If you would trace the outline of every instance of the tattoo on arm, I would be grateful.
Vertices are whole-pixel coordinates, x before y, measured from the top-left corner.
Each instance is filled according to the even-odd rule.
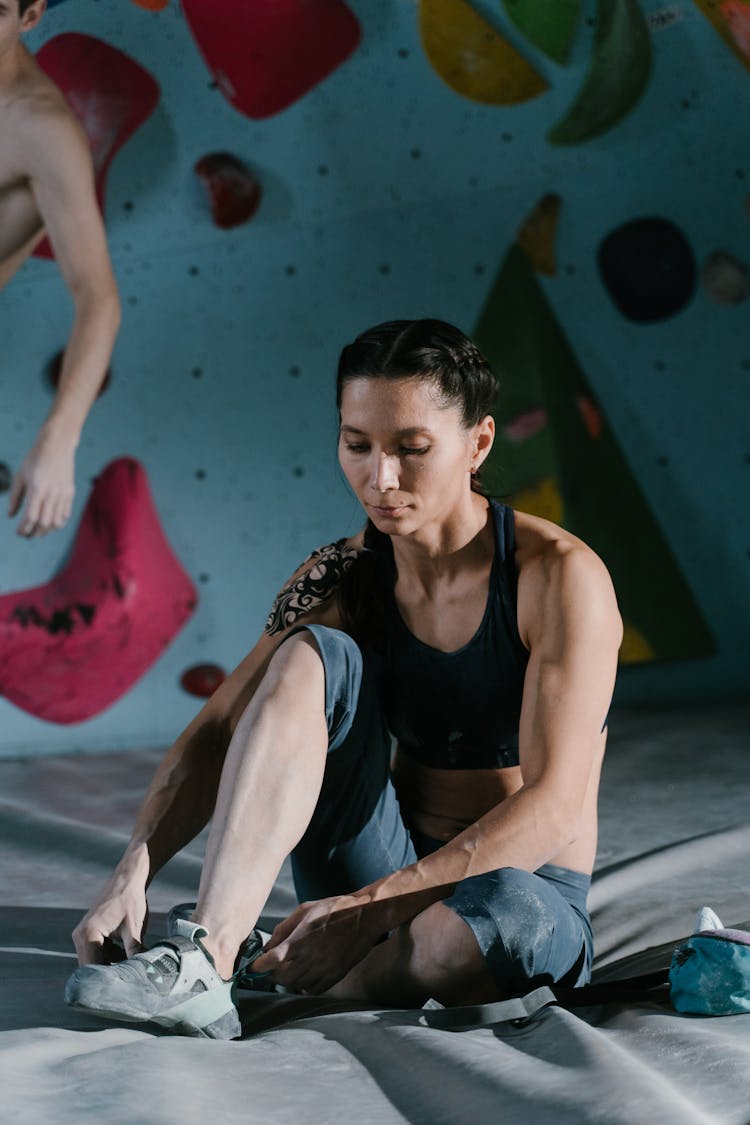
[[[355,561],[359,553],[355,548],[346,546],[346,539],[341,539],[336,542],[315,550],[304,561],[303,566],[314,560],[313,564],[303,574],[283,588],[275,599],[264,628],[265,633],[271,636],[293,625],[303,616],[326,602],[333,596],[343,576]]]

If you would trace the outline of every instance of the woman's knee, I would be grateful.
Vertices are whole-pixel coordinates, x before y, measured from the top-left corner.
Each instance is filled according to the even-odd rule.
[[[561,897],[559,904],[540,879],[530,872],[513,868],[504,868],[484,876],[477,876],[462,882],[446,902],[471,929],[488,968],[501,988],[513,990],[524,986],[526,982],[550,973],[552,944],[559,939],[558,924],[567,905]]]
[[[342,630],[316,624],[299,627],[287,636],[275,653],[268,670],[278,657],[283,658],[284,650],[294,646],[304,645],[316,653],[323,676],[323,685],[325,716],[329,734],[329,749],[337,749],[349,733],[359,702],[363,679],[364,665],[362,654],[354,639]]]
[[[323,699],[325,686],[324,667],[318,647],[310,633],[306,630],[297,632],[287,637],[272,655],[265,673],[256,693],[259,698],[283,691],[291,691],[296,695],[301,691],[311,690]]]

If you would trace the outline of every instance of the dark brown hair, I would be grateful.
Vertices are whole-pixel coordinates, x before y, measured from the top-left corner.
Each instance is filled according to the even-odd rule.
[[[351,378],[376,377],[393,379],[416,378],[434,383],[444,404],[461,405],[463,424],[469,429],[490,412],[498,392],[498,382],[487,361],[473,342],[460,330],[444,321],[426,318],[385,322],[365,331],[343,349],[339,362],[337,380],[337,404],[340,409],[343,386]]]

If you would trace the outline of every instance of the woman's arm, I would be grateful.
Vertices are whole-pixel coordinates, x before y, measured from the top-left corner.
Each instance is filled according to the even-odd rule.
[[[52,408],[14,480],[9,503],[9,516],[15,516],[25,498],[25,508],[18,529],[21,535],[37,536],[64,525],[70,515],[74,491],[74,459],[84,422],[97,395],[109,363],[120,322],[120,305],[95,189],[92,159],[84,132],[71,113],[55,101],[23,117],[23,147],[31,188],[75,308],[73,325],[65,352],[59,385]]]
[[[585,793],[601,754],[604,723],[613,690],[622,626],[610,577],[599,558],[582,544],[555,541],[525,566],[519,590],[519,627],[530,650],[520,719],[519,746],[523,787],[431,855],[362,889],[355,897],[367,913],[374,912],[382,932],[409,920],[433,902],[446,897],[460,880],[508,865],[533,872],[579,836]]]

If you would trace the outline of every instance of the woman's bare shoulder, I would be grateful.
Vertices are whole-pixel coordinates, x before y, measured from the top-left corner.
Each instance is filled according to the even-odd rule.
[[[544,518],[514,509],[515,538],[516,542],[516,559],[519,571],[532,564],[544,561],[549,562],[562,558],[574,550],[597,559],[596,553],[582,540],[566,529]]]
[[[545,630],[558,615],[584,605],[591,607],[600,606],[603,616],[611,618],[616,628],[619,621],[616,600],[609,572],[599,555],[581,539],[565,529],[543,518],[516,511],[515,516],[518,580],[518,610],[519,628],[525,640],[533,636],[540,624]]]
[[[287,581],[276,596],[264,628],[264,633],[269,636],[275,636],[298,624],[307,622],[342,627],[336,597],[342,579],[364,549],[364,529],[353,536],[345,537],[315,549],[308,555]]]

